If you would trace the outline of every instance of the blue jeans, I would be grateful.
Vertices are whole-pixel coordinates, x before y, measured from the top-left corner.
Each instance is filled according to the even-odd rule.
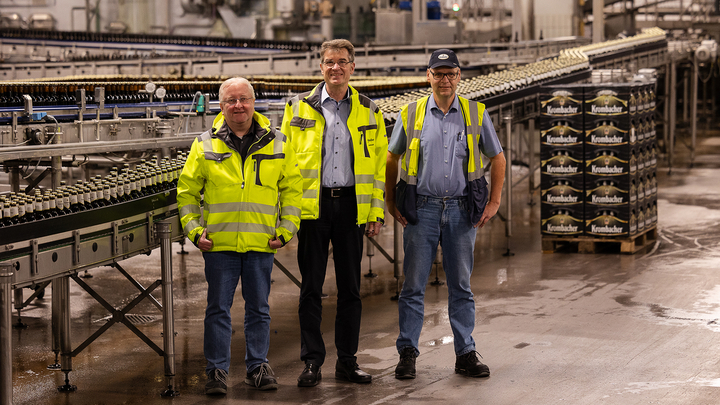
[[[207,302],[204,324],[204,352],[207,362],[206,373],[218,368],[229,372],[232,333],[231,312],[235,291],[240,279],[242,294],[245,304],[244,332],[246,347],[245,363],[248,371],[268,361],[266,357],[269,349],[270,321],[268,297],[269,297],[274,254],[265,252],[204,252],[205,268],[205,275],[208,285]]]
[[[473,267],[473,255],[476,233],[470,221],[467,198],[457,198],[447,199],[418,195],[417,202],[418,223],[414,225],[408,224],[404,231],[404,258],[403,269],[405,278],[399,299],[399,321],[400,333],[396,343],[399,352],[406,347],[413,347],[418,355],[419,340],[424,318],[424,295],[433,263],[436,256],[438,243],[442,248],[443,259],[442,261],[449,293],[448,302],[450,323],[454,337],[454,347],[456,355],[462,355],[475,350],[475,343],[472,336],[475,320],[475,305],[470,285],[470,278]]]

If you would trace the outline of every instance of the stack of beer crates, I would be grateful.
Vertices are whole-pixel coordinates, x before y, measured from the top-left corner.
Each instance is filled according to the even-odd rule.
[[[578,85],[560,85],[543,88],[540,94],[541,170],[541,215],[542,233],[550,235],[569,235],[576,236],[584,234],[584,162],[583,87]]]
[[[541,91],[540,101],[541,113],[540,125],[541,135],[541,188],[542,200],[541,213],[542,233],[546,235],[585,235],[595,237],[632,237],[657,223],[657,153],[655,125],[653,117],[655,106],[655,81],[648,83],[598,84],[548,87]]]
[[[654,97],[654,84],[606,84],[586,87],[584,112],[585,128],[585,235],[596,236],[627,237],[635,234],[654,224],[658,215],[652,213],[657,194],[655,133],[651,101]]]

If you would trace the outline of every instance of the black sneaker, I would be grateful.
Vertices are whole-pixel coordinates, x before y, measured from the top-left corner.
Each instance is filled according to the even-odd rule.
[[[481,362],[478,358],[479,354],[475,351],[470,352],[456,357],[455,372],[470,377],[488,377],[490,374],[489,367]]]
[[[208,380],[205,386],[205,395],[225,395],[227,392],[227,372],[221,369],[215,369],[207,373]]]
[[[414,379],[416,376],[416,361],[417,355],[414,347],[404,347],[400,352],[400,359],[395,370],[395,379]]]
[[[247,378],[245,379],[245,383],[260,390],[276,390],[278,386],[277,381],[271,368],[268,363],[264,363],[247,373]]]

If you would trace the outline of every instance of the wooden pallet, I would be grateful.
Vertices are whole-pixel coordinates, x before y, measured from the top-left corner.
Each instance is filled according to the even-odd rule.
[[[610,250],[612,248],[619,249],[620,253],[634,254],[654,244],[658,237],[656,226],[653,226],[635,235],[625,238],[601,238],[589,236],[576,236],[572,237],[554,236],[542,235],[542,249],[544,253],[565,252],[590,253],[599,253]]]

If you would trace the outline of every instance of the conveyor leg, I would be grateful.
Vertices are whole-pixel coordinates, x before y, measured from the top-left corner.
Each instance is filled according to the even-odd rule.
[[[174,397],[179,395],[179,392],[175,390],[175,357],[174,338],[175,334],[174,327],[174,314],[173,297],[172,274],[172,251],[171,247],[172,223],[168,222],[160,222],[156,224],[158,234],[160,238],[161,256],[163,320],[164,365],[166,381],[166,389],[160,394],[164,397]]]
[[[13,324],[13,327],[17,329],[25,329],[29,326],[23,323],[21,319],[21,310],[23,307],[23,292],[22,288],[15,288],[14,291],[14,306],[17,311],[17,323]]]
[[[512,175],[512,163],[513,159],[512,140],[512,115],[508,115],[503,118],[506,128],[506,147],[504,153],[506,160],[506,173],[505,177],[506,197],[506,218],[505,225],[506,233],[507,249],[503,256],[512,256],[515,254],[510,251],[510,240],[512,236],[512,201],[513,197],[512,190],[513,186]]]
[[[56,388],[61,392],[73,392],[77,390],[76,386],[70,384],[69,379],[69,374],[72,370],[72,358],[71,337],[70,326],[71,328],[70,309],[70,293],[69,278],[68,276],[57,279],[59,311],[59,325],[61,364],[61,370],[65,375],[65,384]],[[57,292],[53,291],[54,295]]]
[[[431,285],[436,286],[441,286],[445,284],[444,282],[439,279],[439,266],[441,262],[441,248],[438,246],[435,259],[433,262],[433,264],[435,268],[435,280],[430,283]]]
[[[60,295],[58,283],[58,279],[52,279],[51,318],[52,344],[52,350],[55,355],[55,359],[54,364],[46,366],[50,370],[60,370],[61,366],[59,362],[60,346]]]
[[[400,290],[401,286],[400,279],[402,273],[400,265],[400,261],[402,246],[402,233],[403,227],[398,221],[393,219],[394,228],[394,232],[393,239],[394,245],[393,260],[394,276],[396,279],[396,294],[390,299],[395,301],[399,299]]]
[[[12,305],[11,298],[13,271],[13,267],[11,263],[0,263],[0,366],[0,403],[5,404],[13,404],[12,375],[12,353],[11,334],[12,328],[11,324],[12,312]]]
[[[185,252],[184,248],[186,241],[186,239],[184,238],[180,240],[179,243],[181,247],[181,251],[177,254],[186,255],[190,253],[186,251]]]
[[[368,240],[366,243],[366,254],[369,260],[369,268],[368,273],[363,276],[369,278],[374,278],[378,277],[378,274],[372,272],[372,258],[375,254],[375,247],[373,243],[372,243]]]
[[[534,192],[536,187],[535,184],[535,142],[537,137],[538,137],[535,131],[535,119],[528,119],[528,159],[529,175],[528,179],[529,187],[529,198],[528,205],[532,206],[536,204],[533,198]]]

